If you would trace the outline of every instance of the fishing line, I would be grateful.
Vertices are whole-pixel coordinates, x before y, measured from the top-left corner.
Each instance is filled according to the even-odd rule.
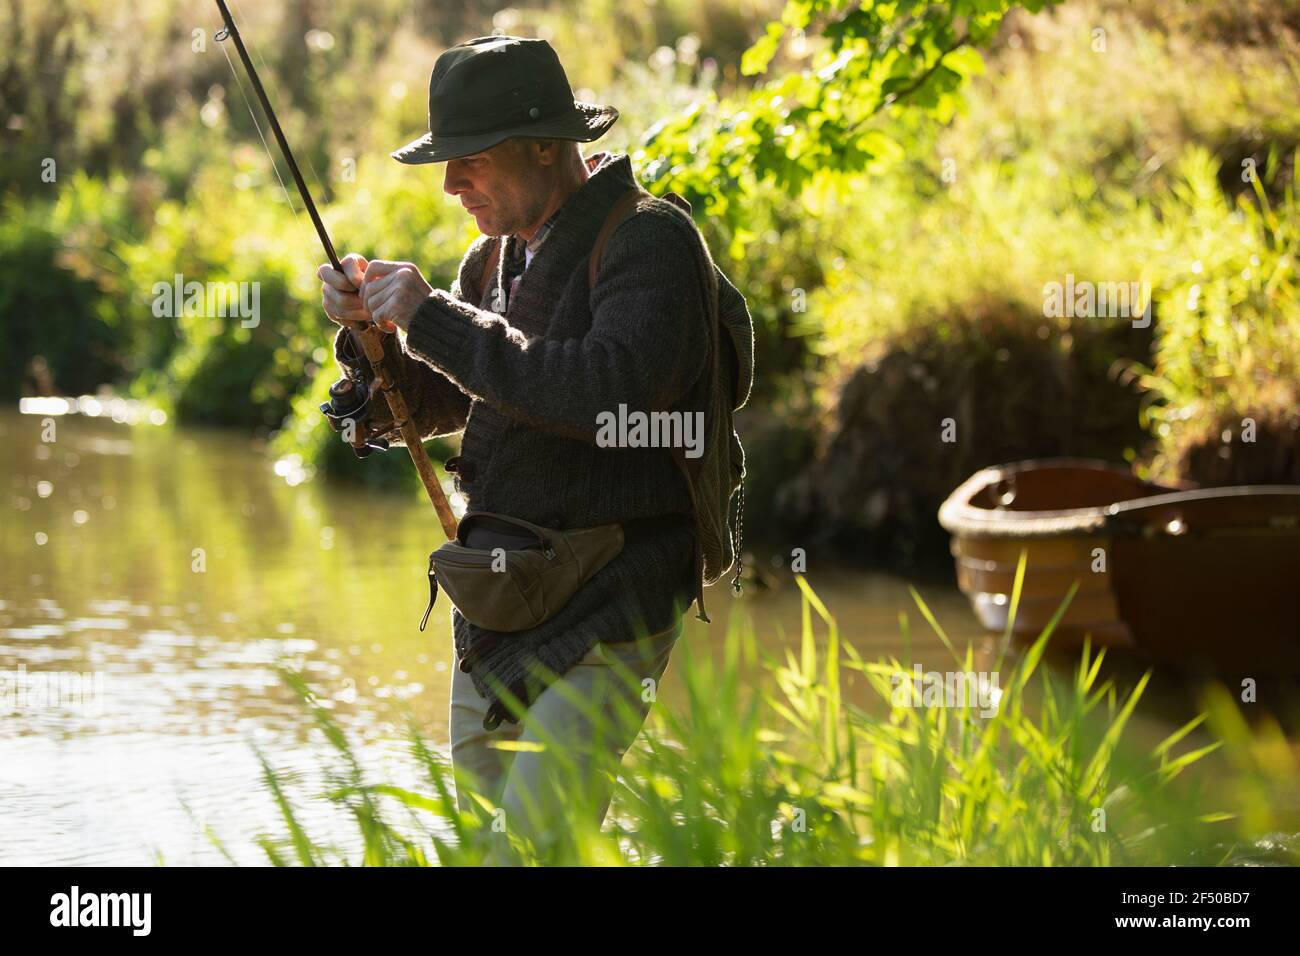
[[[218,38],[218,42],[227,61],[236,84],[250,114],[250,117],[271,163],[273,171],[284,193],[286,200],[296,221],[300,223],[299,214],[293,203],[284,181],[280,174],[259,122],[244,89],[237,72],[234,67],[225,44],[222,40]],[[224,32],[224,27],[217,32],[217,38]]]
[[[265,59],[260,53],[260,49],[245,37],[244,39],[245,45],[257,59],[260,63],[264,75],[272,74]],[[315,169],[308,152],[304,157],[316,183],[318,189],[323,196],[328,194],[325,182]],[[238,12],[241,21],[248,22],[239,0],[233,0],[234,5]],[[233,64],[230,65],[233,71]],[[283,180],[281,182],[283,188]],[[227,52],[228,62],[229,57]]]

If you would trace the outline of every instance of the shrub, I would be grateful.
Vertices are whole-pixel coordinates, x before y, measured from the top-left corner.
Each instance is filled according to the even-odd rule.
[[[24,202],[12,195],[3,200],[0,217],[0,313],[7,317],[8,334],[0,367],[2,397],[12,400],[26,394],[91,392],[104,383],[119,381],[132,369],[132,345],[137,331],[114,294],[113,280],[94,265],[111,255],[104,247],[128,229],[123,179],[108,183],[78,175],[63,187],[55,202]]]
[[[1297,412],[1300,384],[1300,286],[1295,275],[1300,257],[1300,213],[1295,180],[1285,187],[1282,201],[1275,208],[1266,197],[1262,172],[1251,195],[1229,200],[1218,187],[1219,164],[1204,150],[1192,149],[1178,163],[1179,180],[1161,204],[1163,275],[1159,293],[1161,318],[1153,366],[1141,380],[1151,393],[1149,416],[1158,440],[1155,470],[1163,476],[1217,484],[1300,482],[1300,423]]]

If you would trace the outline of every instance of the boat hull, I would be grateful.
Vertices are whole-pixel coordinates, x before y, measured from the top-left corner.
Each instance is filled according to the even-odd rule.
[[[1078,587],[1053,634],[1052,643],[1069,646],[1083,643],[1126,648],[1167,665],[1243,678],[1300,675],[1300,486],[1270,486],[1206,489],[1154,485],[1098,461],[1057,460],[1019,463],[983,471],[958,488],[940,510],[940,520],[950,532],[959,585],[985,628],[1005,630],[1020,553],[1026,556],[1025,578],[1012,629],[1023,640],[1039,636],[1073,585]]]

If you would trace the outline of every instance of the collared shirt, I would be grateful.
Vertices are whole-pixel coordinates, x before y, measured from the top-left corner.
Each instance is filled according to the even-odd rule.
[[[513,300],[524,273],[554,225],[564,205],[562,204],[536,231],[530,240],[526,241],[524,250],[525,258],[523,269],[509,281],[508,301]]]
[[[525,270],[551,230],[561,211],[564,207],[563,203],[538,229],[525,245]]]

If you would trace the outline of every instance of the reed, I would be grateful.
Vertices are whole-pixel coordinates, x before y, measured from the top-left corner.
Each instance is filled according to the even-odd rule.
[[[299,823],[275,770],[263,760],[267,784],[281,809],[286,831],[259,841],[272,864],[475,865],[487,862],[575,865],[652,864],[706,866],[839,865],[1159,865],[1224,861],[1232,855],[1238,817],[1222,808],[1192,769],[1234,736],[1238,754],[1249,754],[1251,735],[1223,699],[1151,748],[1133,745],[1127,732],[1150,673],[1125,692],[1101,676],[1104,653],[1085,648],[1071,675],[1051,671],[1042,663],[1047,641],[1074,592],[1066,595],[1055,617],[1027,650],[1013,654],[1008,627],[992,665],[997,694],[948,706],[925,706],[922,696],[900,692],[915,663],[907,656],[868,661],[841,635],[834,617],[801,576],[802,619],[797,651],[787,646],[783,661],[760,652],[752,622],[731,619],[719,662],[682,642],[671,668],[683,691],[680,704],[656,703],[646,729],[620,766],[608,761],[596,769],[614,789],[604,828],[594,826],[588,790],[568,762],[564,819],[548,821],[559,841],[541,849],[500,830],[491,800],[476,794],[474,812],[458,811],[450,763],[408,722],[409,747],[428,787],[414,789],[367,781],[344,734],[297,674],[285,673],[338,756],[324,796],[348,811],[360,834],[361,853],[318,846]],[[913,592],[919,615],[941,640],[957,672],[975,671],[975,651],[955,647],[925,603]],[[1211,715],[1226,739],[1193,744]],[[853,703],[849,685],[870,687],[869,706]],[[1259,802],[1237,802],[1258,814]]]

